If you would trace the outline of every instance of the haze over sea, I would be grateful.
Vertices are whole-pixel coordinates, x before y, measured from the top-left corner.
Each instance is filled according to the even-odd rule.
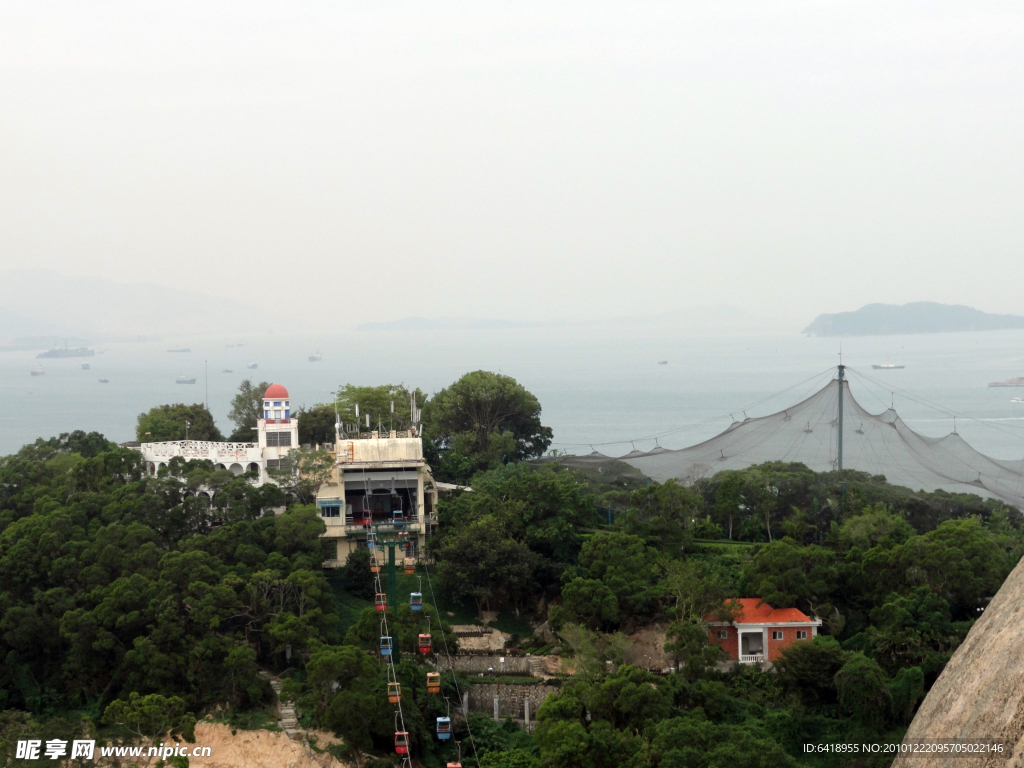
[[[268,331],[228,337],[168,337],[156,342],[96,344],[96,357],[36,360],[36,352],[0,352],[0,395],[6,411],[0,436],[0,454],[12,453],[25,443],[77,429],[98,431],[118,442],[134,439],[137,414],[163,403],[204,401],[204,360],[208,362],[209,405],[223,433],[231,433],[227,413],[240,381],[248,377],[285,384],[295,404],[327,403],[339,384],[401,383],[434,393],[470,370],[487,369],[512,375],[540,398],[544,423],[554,428],[555,448],[586,454],[591,446],[610,455],[621,455],[632,449],[649,450],[656,442],[639,438],[680,429],[658,439],[661,446],[673,449],[693,444],[725,430],[731,419],[763,415],[783,409],[824,385],[838,360],[839,339],[807,337],[794,333],[771,335],[689,335],[670,329],[622,325],[596,329],[577,326],[492,331],[350,332],[325,336],[293,336]],[[953,418],[887,389],[884,382],[957,414],[956,429],[975,448],[996,458],[1024,458],[1024,405],[1009,402],[1024,389],[988,388],[988,382],[1024,375],[1024,330],[975,333],[843,338],[843,361],[853,370],[851,392],[869,411],[880,412],[892,402],[907,424],[927,436],[941,436],[953,430]],[[870,366],[890,359],[905,370],[874,371]],[[181,374],[198,379],[194,386],[174,383]],[[746,406],[789,387],[788,391],[754,407]],[[37,362],[45,368],[44,376],[29,377]],[[322,362],[309,363],[308,354],[320,350]],[[871,384],[855,374],[860,371],[883,384]],[[192,349],[188,354],[167,352],[180,346]],[[258,370],[246,370],[249,362],[258,362]]]

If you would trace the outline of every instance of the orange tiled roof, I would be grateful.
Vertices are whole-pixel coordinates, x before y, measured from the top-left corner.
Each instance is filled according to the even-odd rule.
[[[736,601],[740,607],[733,621],[738,624],[800,623],[802,622],[811,623],[811,619],[801,611],[795,608],[776,609],[765,603],[760,603],[759,598],[741,598]],[[713,614],[706,617],[705,621],[718,621]]]

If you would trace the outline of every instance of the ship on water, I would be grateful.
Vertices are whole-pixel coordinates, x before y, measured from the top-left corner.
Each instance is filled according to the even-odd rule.
[[[258,368],[258,363],[254,362],[249,364],[245,367],[250,370],[254,370]]]
[[[323,360],[322,355],[319,350],[314,353],[310,354],[308,357],[309,362],[318,362]]]
[[[32,377],[41,376],[45,374],[44,368],[40,365],[38,365],[29,372]]]
[[[180,375],[176,380],[176,384],[196,384],[196,377],[189,378],[184,375]]]
[[[89,363],[82,363],[81,368],[83,370],[90,370],[91,367]]]
[[[170,349],[166,352],[173,353],[189,353],[191,352],[190,348],[180,348],[176,349]]]
[[[65,347],[61,348],[56,348],[37,354],[35,358],[60,358],[89,357],[95,355],[95,351],[84,347],[71,349]]]
[[[100,378],[98,383],[105,384],[109,383],[109,379],[104,378]]]
[[[906,367],[903,365],[897,365],[893,363],[888,359],[884,363],[880,364],[873,364],[872,368],[876,370],[890,370],[903,369]]]
[[[1024,377],[1018,377],[1014,378],[988,383],[988,387],[1024,387]]]

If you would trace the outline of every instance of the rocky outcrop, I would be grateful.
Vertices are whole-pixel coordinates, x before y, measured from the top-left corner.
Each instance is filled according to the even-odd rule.
[[[907,732],[906,740],[1003,738],[1011,744],[1011,757],[993,755],[982,757],[901,757],[893,764],[895,768],[1024,768],[1024,559],[1013,571],[953,656],[926,697]]]

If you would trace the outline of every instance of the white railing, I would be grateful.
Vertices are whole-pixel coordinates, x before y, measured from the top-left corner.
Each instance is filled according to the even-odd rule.
[[[745,664],[762,663],[764,659],[762,654],[745,654],[740,656],[739,663]]]

